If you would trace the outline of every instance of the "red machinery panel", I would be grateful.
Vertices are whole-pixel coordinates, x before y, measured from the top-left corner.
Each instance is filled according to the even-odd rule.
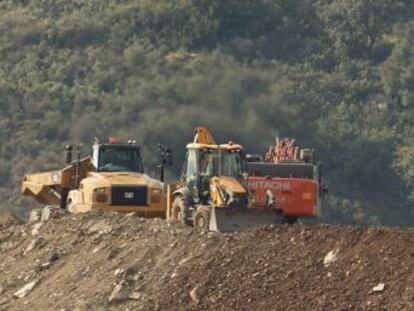
[[[275,205],[277,208],[282,210],[284,215],[301,217],[314,216],[316,212],[318,201],[318,185],[317,181],[311,179],[289,178],[266,177],[254,176],[249,176],[246,181],[246,185],[251,196],[255,206],[264,208],[268,205],[269,190],[275,201]]]
[[[246,159],[253,159],[248,164],[248,176],[245,180],[245,184],[251,196],[255,206],[264,208],[269,206],[270,204],[276,208],[281,210],[285,216],[304,217],[315,216],[318,211],[319,202],[321,194],[321,174],[320,165],[313,163],[313,149],[300,149],[295,143],[295,139],[286,138],[280,139],[276,138],[276,144],[268,147],[263,160],[256,161],[261,157],[257,155],[255,157],[251,155]]]

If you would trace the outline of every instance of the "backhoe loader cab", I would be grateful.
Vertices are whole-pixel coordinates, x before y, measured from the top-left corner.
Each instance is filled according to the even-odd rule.
[[[210,180],[216,176],[227,176],[239,181],[242,177],[242,151],[241,146],[238,145],[228,149],[226,145],[218,146],[211,146],[207,147],[194,144],[189,144],[187,147],[187,152],[186,161],[183,168],[182,179],[181,177],[182,182],[181,186],[187,187],[190,191],[195,202],[199,203],[208,204],[210,199]]]

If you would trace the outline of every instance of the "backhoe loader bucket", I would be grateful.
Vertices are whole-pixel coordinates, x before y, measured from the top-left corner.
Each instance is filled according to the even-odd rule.
[[[275,211],[275,209],[265,208],[261,209],[253,208],[218,208],[212,207],[210,215],[210,219],[209,230],[219,232],[230,232],[244,230],[252,227],[273,224],[278,224],[283,223],[283,216]]]

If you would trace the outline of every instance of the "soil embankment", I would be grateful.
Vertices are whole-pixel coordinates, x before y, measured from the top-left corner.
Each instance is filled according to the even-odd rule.
[[[41,223],[26,225],[15,224],[7,218],[0,221],[0,310],[257,310],[414,310],[414,229],[393,228],[349,227],[318,225],[269,226],[231,234],[199,233],[178,224],[171,224],[159,219],[143,219],[128,215],[94,213],[82,215],[67,215]]]

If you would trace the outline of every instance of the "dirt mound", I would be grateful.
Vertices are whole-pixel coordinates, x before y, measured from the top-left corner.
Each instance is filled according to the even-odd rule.
[[[11,226],[16,223],[15,219],[8,213],[6,212],[0,211],[0,230],[4,229],[10,226]]]
[[[393,228],[357,228],[314,225],[272,226],[231,234],[199,233],[178,224],[171,224],[159,219],[142,219],[130,215],[108,214],[89,214],[85,215],[68,215],[43,223],[28,225],[11,225],[0,227],[0,310],[230,310],[412,310],[414,306],[413,244],[414,230]]]

